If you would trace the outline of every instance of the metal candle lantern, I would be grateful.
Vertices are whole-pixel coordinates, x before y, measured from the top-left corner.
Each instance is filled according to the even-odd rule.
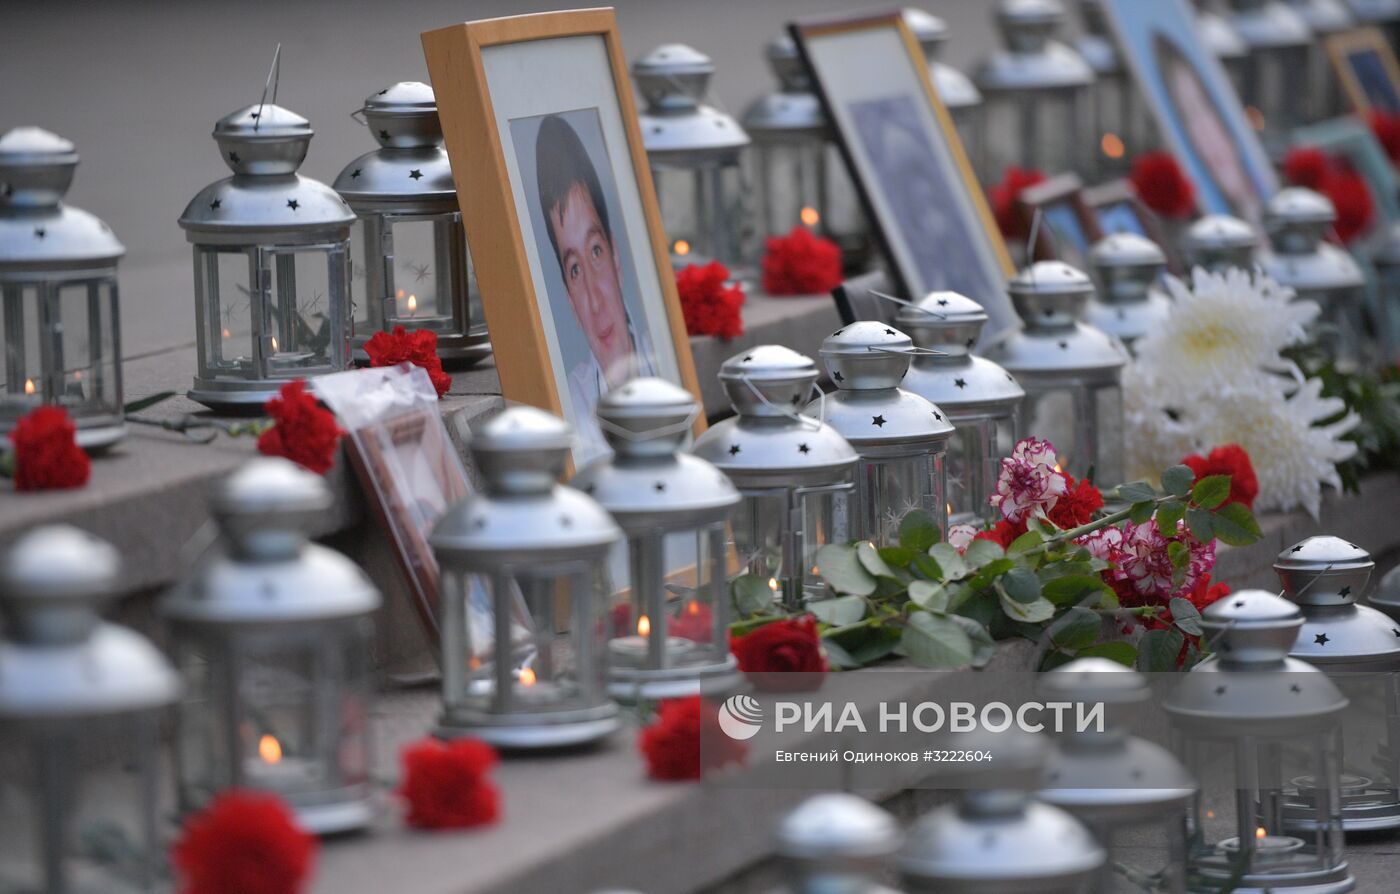
[[[1237,92],[1242,92],[1249,52],[1249,48],[1229,20],[1216,9],[1217,0],[1195,0],[1197,30],[1204,47],[1221,62]]]
[[[1300,607],[1305,623],[1289,655],[1306,661],[1333,676],[1333,680],[1353,704],[1353,710],[1343,722],[1341,822],[1345,832],[1400,828],[1400,678],[1400,630],[1390,618],[1373,608],[1356,604],[1366,589],[1376,564],[1365,550],[1334,536],[1313,536],[1281,552],[1274,566],[1286,596]],[[1292,831],[1311,831],[1315,807],[1309,787],[1296,781],[1285,809],[1285,825]]]
[[[1354,368],[1372,351],[1365,334],[1363,307],[1365,296],[1365,275],[1349,252],[1324,240],[1336,219],[1336,211],[1330,200],[1318,193],[1302,188],[1281,189],[1266,205],[1265,226],[1272,247],[1259,258],[1262,270],[1279,283],[1295,290],[1297,300],[1313,300],[1321,307],[1321,313],[1313,325],[1314,338],[1326,347],[1340,366]]]
[[[1076,40],[1075,49],[1094,71],[1094,103],[1096,127],[1093,172],[1101,179],[1127,172],[1133,158],[1148,142],[1148,118],[1139,96],[1137,84],[1119,53],[1099,0],[1081,0],[1080,8],[1085,31]]]
[[[622,599],[610,611],[610,688],[616,698],[652,700],[685,695],[722,693],[738,687],[737,666],[728,649],[727,526],[741,496],[722,472],[700,458],[680,452],[699,408],[690,392],[659,378],[632,379],[600,398],[596,416],[614,454],[580,470],[571,485],[591,496],[612,515],[627,537],[627,575],[614,582]]]
[[[351,329],[350,296],[350,229],[355,217],[348,204],[331,187],[297,174],[314,132],[305,118],[272,103],[257,103],[218,120],[212,135],[233,175],[203,188],[187,206],[179,221],[193,247],[198,368],[190,398],[220,411],[259,408],[288,381],[339,371],[348,366]]]
[[[1217,653],[1188,672],[1162,705],[1174,729],[1177,752],[1200,782],[1189,826],[1194,842],[1188,865],[1194,891],[1281,892],[1296,890],[1316,894],[1343,894],[1356,886],[1344,860],[1339,787],[1340,719],[1348,701],[1323,672],[1288,655],[1305,621],[1297,606],[1274,594],[1257,590],[1240,591],[1207,607],[1201,623]],[[1290,753],[1303,756],[1313,803],[1310,832],[1298,835],[1284,834],[1289,821],[1283,759]]]
[[[68,894],[80,891],[144,893],[157,889],[164,846],[158,835],[158,730],[161,711],[179,697],[179,677],[153,645],[133,631],[101,621],[97,609],[115,594],[120,559],[115,548],[74,527],[50,526],[30,531],[15,542],[0,565],[0,609],[6,636],[0,640],[0,738],[13,745],[16,762],[0,783],[0,817],[7,832],[0,843],[0,886],[7,890]],[[95,745],[112,764],[82,797],[81,767],[92,760]]]
[[[1151,331],[1171,313],[1171,300],[1155,287],[1167,264],[1167,258],[1159,246],[1147,238],[1131,233],[1118,233],[1102,239],[1090,250],[1090,262],[1098,279],[1099,293],[1086,304],[1085,321],[1118,339],[1131,351],[1133,342]]]
[[[1123,481],[1124,419],[1121,375],[1129,357],[1120,343],[1110,335],[1079,320],[1095,290],[1089,276],[1060,261],[1040,261],[1021,271],[1007,286],[1024,329],[989,347],[987,356],[1011,371],[1028,396],[1023,414],[1023,434],[1047,440],[1054,444],[1063,470],[1077,477],[1091,476],[1100,487],[1114,487]]]
[[[1348,7],[1358,25],[1373,25],[1383,29],[1392,47],[1400,43],[1400,0],[1347,0]]]
[[[751,141],[734,117],[703,103],[715,67],[710,57],[684,44],[665,44],[632,64],[632,74],[645,105],[639,121],[673,261],[679,265],[715,260],[734,270],[741,262],[746,241],[745,189],[740,154]]]
[[[1026,394],[1013,376],[994,362],[971,354],[989,317],[978,302],[954,292],[933,292],[915,305],[902,307],[895,321],[923,351],[914,357],[902,387],[935,403],[954,427],[946,459],[949,521],[953,524],[1000,517],[987,501],[994,488],[1002,458],[1010,455],[1018,438],[1021,407]]]
[[[1261,240],[1255,229],[1245,221],[1223,214],[1203,216],[1189,226],[1185,238],[1185,250],[1193,267],[1202,267],[1213,273],[1222,273],[1226,270],[1236,268],[1252,271],[1255,266],[1255,254]]]
[[[858,453],[830,424],[798,413],[815,388],[819,372],[812,359],[780,345],[761,345],[736,355],[723,362],[718,376],[737,415],[711,426],[696,442],[693,453],[725,471],[744,497],[732,527],[740,560],[748,572],[767,579],[776,598],[792,609],[828,595],[814,557],[822,545],[847,542],[853,535],[852,502]]]
[[[1325,43],[1329,37],[1356,28],[1356,23],[1344,0],[1290,0],[1290,5],[1308,26],[1313,36],[1308,52],[1308,70],[1307,111],[1311,121],[1319,121],[1343,115],[1348,111],[1340,82],[1332,66]]]
[[[1286,148],[1291,131],[1305,120],[1302,97],[1306,97],[1309,86],[1309,48],[1314,38],[1306,22],[1296,11],[1282,0],[1229,0],[1231,25],[1248,47],[1241,93],[1254,126],[1273,155],[1281,155]]]
[[[1095,131],[1093,123],[1093,69],[1075,51],[1051,38],[1066,18],[1061,0],[998,0],[995,17],[1007,48],[995,52],[975,69],[973,79],[985,98],[984,131],[978,142],[984,154],[983,182],[997,180],[1006,166],[1015,165],[1053,172],[1089,170]]]
[[[443,737],[473,736],[505,748],[538,749],[576,745],[601,739],[619,728],[618,706],[608,698],[604,606],[611,591],[607,556],[621,541],[622,533],[603,507],[582,492],[558,484],[574,442],[573,430],[561,419],[530,406],[513,406],[475,431],[469,449],[485,482],[484,490],[450,508],[429,538],[441,569],[443,713],[436,732]],[[475,660],[471,642],[490,642],[491,661]],[[483,602],[492,606],[489,615],[478,607]]]
[[[982,136],[981,118],[983,111],[983,98],[972,79],[958,69],[940,60],[941,48],[948,38],[948,29],[944,20],[921,9],[906,7],[902,12],[904,20],[923,50],[930,79],[941,101],[951,116],[967,155],[976,169],[981,169],[984,148],[979,142]]]
[[[367,98],[360,113],[381,147],[354,160],[338,176],[333,185],[358,216],[353,228],[363,263],[353,268],[351,286],[355,312],[353,348],[356,359],[365,360],[364,344],[378,331],[390,332],[396,327],[431,330],[437,334],[437,354],[445,361],[473,364],[491,353],[481,304],[432,89],[421,82],[399,82]]]
[[[810,797],[784,818],[777,832],[777,853],[785,864],[787,884],[779,890],[784,894],[896,894],[878,882],[886,873],[887,863],[900,848],[903,838],[895,819],[886,811],[855,795],[843,793],[825,793]]]
[[[199,810],[217,793],[235,787],[272,792],[288,802],[303,829],[316,834],[330,834],[366,826],[372,818],[369,719],[373,685],[369,654],[374,640],[372,617],[381,596],[358,566],[341,554],[308,541],[308,528],[331,507],[333,497],[323,479],[283,459],[261,458],[247,463],[216,487],[211,506],[222,540],[172,591],[160,607],[172,630],[176,660],[185,678],[187,694],[178,714],[176,757],[179,804],[183,811]]]
[[[1379,339],[1387,356],[1395,352],[1397,313],[1400,313],[1400,222],[1385,228],[1375,236],[1371,246],[1370,260],[1375,272],[1376,298],[1374,303],[1376,328],[1379,334]]]
[[[1064,810],[1035,800],[1031,794],[1040,787],[1049,751],[1045,738],[1013,727],[997,734],[981,731],[944,737],[951,750],[995,755],[991,760],[939,765],[949,769],[941,777],[944,787],[959,789],[955,802],[935,809],[914,823],[897,863],[905,889],[912,894],[1085,894],[1107,856],[1085,827]]]
[[[0,371],[0,444],[29,410],[44,404],[63,406],[76,425],[78,444],[91,450],[110,446],[124,435],[117,264],[126,251],[105,223],[89,213],[62,203],[79,160],[72,142],[36,127],[23,127],[0,135],[0,335],[4,364]]]
[[[753,142],[752,159],[759,191],[758,228],[752,249],[761,254],[765,238],[785,235],[798,225],[805,226],[838,243],[847,253],[859,253],[865,244],[865,228],[852,182],[832,139],[830,126],[791,37],[784,35],[768,42],[766,57],[780,85],[778,90],[758,98],[743,115],[743,127]]]
[[[1121,722],[1125,715],[1138,711],[1153,695],[1144,676],[1116,662],[1099,658],[1084,658],[1069,663],[1042,677],[1041,688],[1048,700],[1105,706],[1107,719],[1103,729],[1067,732],[1058,736],[1039,798],[1066,810],[1086,824],[1109,853],[1109,860],[1100,870],[1094,891],[1107,894],[1119,889],[1113,864],[1126,862],[1122,849],[1135,831],[1150,831],[1152,839],[1166,844],[1166,861],[1156,872],[1138,868],[1139,873],[1160,878],[1160,891],[1182,894],[1186,891],[1185,864],[1187,851],[1186,830],[1187,813],[1196,785],[1178,759],[1159,745],[1127,734]]]
[[[945,457],[954,428],[937,405],[919,395],[899,387],[909,369],[912,355],[918,351],[909,336],[878,321],[857,321],[824,339],[820,351],[826,370],[839,390],[806,406],[806,414],[821,414],[824,404],[828,423],[854,447],[861,457],[856,469],[854,535],[880,547],[898,545],[901,521],[911,511],[923,511],[932,517],[941,535],[947,532],[947,489]]]

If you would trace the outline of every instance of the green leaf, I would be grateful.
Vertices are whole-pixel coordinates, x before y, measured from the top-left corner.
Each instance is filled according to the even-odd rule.
[[[822,578],[839,593],[866,596],[874,594],[877,584],[876,579],[864,566],[858,557],[856,549],[847,545],[829,544],[819,549],[815,558]]]
[[[947,589],[942,583],[920,580],[915,580],[908,585],[908,594],[911,601],[930,612],[942,613],[948,611],[949,593]]]
[[[901,632],[899,627],[882,625],[856,628],[832,635],[823,635],[823,644],[829,649],[833,644],[845,651],[845,656],[852,662],[851,667],[861,667],[883,658],[893,653],[901,641]]]
[[[997,578],[1016,566],[1016,562],[1009,558],[1002,558],[988,563],[980,568],[970,581],[971,586],[978,589],[987,587]]]
[[[952,615],[947,618],[961,628],[967,635],[972,647],[972,656],[971,663],[973,667],[978,668],[984,667],[994,656],[996,651],[996,644],[988,629],[974,619],[958,615]]]
[[[1195,504],[1206,509],[1214,509],[1218,507],[1228,498],[1231,487],[1231,475],[1210,475],[1197,482],[1191,491],[1191,501]]]
[[[957,668],[971,665],[974,653],[974,647],[966,631],[957,623],[948,618],[934,615],[924,612],[914,612],[907,620],[900,642],[900,651],[912,661],[921,666],[931,668]]]
[[[901,547],[921,552],[925,552],[940,539],[940,531],[932,515],[922,510],[913,510],[905,515],[899,525],[899,543]]]
[[[1086,608],[1075,606],[1055,620],[1049,627],[1047,632],[1056,647],[1074,652],[1091,645],[1097,640],[1102,628],[1102,618],[1095,612]]]
[[[1056,536],[1060,533],[1059,529],[1045,518],[1035,515],[1026,518],[1026,522],[1028,530],[1038,533],[1047,538]]]
[[[1179,570],[1185,569],[1190,560],[1190,550],[1186,543],[1179,541],[1169,541],[1167,550],[1169,559],[1174,569]]]
[[[1168,604],[1175,626],[1187,634],[1195,636],[1203,635],[1204,631],[1200,623],[1201,617],[1195,606],[1187,599],[1180,597],[1173,597]]]
[[[944,541],[933,545],[929,550],[929,554],[937,563],[942,572],[943,580],[956,580],[967,576],[971,571],[961,554],[952,546]]]
[[[1258,541],[1262,534],[1258,521],[1248,507],[1241,503],[1231,503],[1215,511],[1212,523],[1215,536],[1221,541],[1232,546],[1247,546]]]
[[[1195,473],[1190,467],[1183,465],[1175,465],[1164,471],[1161,478],[1163,487],[1167,492],[1176,496],[1185,498],[1190,494],[1195,478]]]
[[[176,395],[176,391],[162,391],[144,398],[133,401],[123,405],[123,414],[129,414],[136,413],[162,402]]]
[[[882,559],[877,548],[869,541],[859,543],[856,548],[857,557],[860,563],[869,573],[878,577],[892,578],[896,577],[894,570]]]
[[[1015,566],[1002,576],[1001,583],[1008,595],[1017,602],[1024,603],[1031,603],[1041,599],[1042,595],[1042,586],[1040,580],[1031,569],[1025,566]]]
[[[1158,506],[1156,513],[1156,522],[1159,531],[1170,533],[1175,531],[1185,515],[1186,509],[1186,504],[1178,500],[1170,500]]]
[[[1177,659],[1185,642],[1184,635],[1177,629],[1148,630],[1139,640],[1137,663],[1138,669],[1145,672],[1172,672],[1177,670]]]
[[[944,576],[942,571],[938,564],[929,556],[925,554],[916,557],[912,563],[912,567],[916,573],[930,580],[943,580]]]
[[[822,649],[825,654],[830,666],[836,669],[845,670],[854,669],[861,666],[845,648],[832,639],[824,639],[822,643]]]
[[[1043,543],[1045,538],[1040,532],[1030,530],[1015,539],[1007,550],[1007,555],[1017,555],[1025,553],[1037,547]]]
[[[1129,519],[1135,524],[1142,524],[1151,518],[1155,509],[1155,502],[1147,501],[1132,504],[1129,508]]]
[[[820,621],[834,627],[839,627],[854,623],[865,617],[867,606],[865,599],[859,596],[844,596],[813,601],[806,604],[806,609]]]
[[[897,570],[906,568],[922,555],[923,551],[901,546],[885,547],[879,549],[879,554],[885,563]]]
[[[1138,653],[1132,644],[1122,641],[1113,641],[1091,645],[1079,650],[1078,657],[1099,657],[1115,661],[1128,667],[1133,667],[1136,661]]]
[[[1158,493],[1151,485],[1144,481],[1138,481],[1122,485],[1118,489],[1118,496],[1120,500],[1130,503],[1137,503],[1147,501],[1155,501]]]
[[[1025,623],[1040,623],[1053,617],[1055,610],[1054,604],[1043,598],[1030,602],[1021,602],[1011,597],[1000,582],[996,586],[1001,607],[1005,615],[1013,620]]]
[[[1185,516],[1186,524],[1193,537],[1203,543],[1207,543],[1215,537],[1214,519],[1211,511],[1194,507],[1188,507]],[[1166,533],[1170,536],[1170,532]]]
[[[1074,654],[1057,650],[1052,650],[1046,654],[1041,663],[1039,670],[1043,672],[1051,671],[1072,661],[1079,657]]]
[[[767,580],[758,575],[747,573],[735,577],[730,584],[730,590],[736,613],[739,618],[745,618],[773,607],[776,597],[775,592],[771,589]]]
[[[1055,606],[1078,605],[1095,596],[1096,604],[1109,589],[1098,575],[1084,574],[1059,577],[1043,582],[1042,595]]]
[[[1005,552],[999,544],[988,540],[974,540],[967,547],[963,555],[964,561],[974,569],[982,567],[990,563],[1003,560],[1005,556]]]

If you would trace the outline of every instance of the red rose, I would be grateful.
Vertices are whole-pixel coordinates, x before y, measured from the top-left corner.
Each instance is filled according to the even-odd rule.
[[[1067,490],[1047,513],[1049,520],[1061,529],[1066,530],[1086,524],[1091,521],[1095,512],[1103,507],[1104,501],[1101,491],[1087,480],[1077,480],[1067,473],[1063,473],[1066,479]]]
[[[1004,238],[1011,239],[1018,239],[1028,235],[1026,224],[1018,211],[1017,200],[1021,192],[1027,188],[1043,182],[1047,179],[1041,171],[1031,168],[1023,168],[1013,165],[1006,169],[1000,182],[992,186],[988,191],[988,198],[997,224]]]
[[[1173,155],[1165,151],[1151,151],[1137,156],[1133,163],[1129,178],[1142,201],[1157,214],[1170,218],[1188,218],[1196,211],[1195,188]]]
[[[371,367],[393,366],[406,361],[426,370],[440,400],[448,391],[452,383],[450,375],[445,372],[437,352],[437,334],[429,329],[419,329],[409,332],[402,326],[396,326],[392,333],[377,332],[365,343],[365,351],[369,358]]]
[[[1213,448],[1206,457],[1193,454],[1182,459],[1181,463],[1192,469],[1196,481],[1215,475],[1230,475],[1230,493],[1224,505],[1231,503],[1241,503],[1251,509],[1259,491],[1258,481],[1248,453],[1237,444],[1227,444]]]
[[[1311,147],[1299,147],[1289,150],[1281,167],[1285,178],[1290,184],[1315,190],[1321,190],[1330,166],[1330,162],[1325,152],[1320,149]]]
[[[770,295],[809,295],[829,292],[842,282],[842,261],[840,248],[830,240],[817,236],[802,226],[795,226],[787,236],[767,238],[766,252],[762,262],[763,272],[763,288]]]
[[[15,457],[15,489],[19,491],[79,488],[88,482],[91,466],[89,457],[76,443],[76,427],[63,407],[46,405],[37,407],[20,419],[10,435]]]
[[[318,842],[299,828],[293,816],[280,799],[270,794],[231,790],[218,795],[204,810],[188,818],[170,856],[181,878],[181,894],[295,894],[305,888]]]
[[[490,824],[498,819],[500,811],[500,793],[487,774],[498,760],[497,752],[487,743],[467,738],[446,742],[433,738],[425,738],[404,748],[400,754],[404,773],[398,793],[408,804],[407,823],[418,828],[466,828]]]
[[[276,424],[260,436],[257,445],[259,451],[265,455],[285,457],[314,472],[325,474],[334,464],[335,452],[339,439],[344,433],[337,424],[334,414],[322,407],[314,397],[306,392],[305,381],[295,380],[281,387],[279,396],[268,401],[264,409]]]
[[[1371,129],[1393,163],[1400,164],[1400,115],[1379,110],[1373,110],[1370,115],[1368,121]]]
[[[712,262],[704,265],[689,265],[676,273],[677,290],[688,334],[713,336],[728,340],[744,334],[741,310],[746,296],[741,288],[726,285],[731,273],[723,264]]]
[[[1001,518],[990,530],[979,531],[972,540],[987,540],[999,544],[1003,549],[1007,549],[1018,538],[1027,532],[1026,521],[1014,522]]]
[[[701,778],[702,770],[715,768],[730,763],[742,763],[747,750],[746,745],[725,735],[718,725],[718,706],[697,696],[661,701],[654,722],[641,730],[638,737],[638,746],[646,763],[649,777],[660,780],[693,780]]]
[[[815,619],[809,615],[768,623],[743,636],[730,638],[730,650],[735,657],[741,670],[750,675],[751,680],[759,689],[780,689],[788,691],[818,688],[827,670],[827,663],[822,651]],[[774,675],[801,674],[800,678]]]

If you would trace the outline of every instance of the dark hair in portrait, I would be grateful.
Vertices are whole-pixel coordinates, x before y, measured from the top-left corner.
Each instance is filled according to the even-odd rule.
[[[597,172],[578,134],[570,124],[557,115],[549,115],[541,122],[536,140],[536,168],[540,207],[547,224],[554,219],[555,211],[565,206],[569,192],[580,183],[586,188],[610,246],[613,240],[607,206]],[[550,241],[562,270],[563,259],[559,255],[558,239],[552,226],[546,226]]]

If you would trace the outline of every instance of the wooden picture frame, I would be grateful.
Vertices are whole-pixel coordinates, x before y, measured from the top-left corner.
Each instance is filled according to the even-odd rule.
[[[655,374],[675,382],[701,398],[638,119],[629,73],[612,9],[599,8],[516,16],[457,24],[422,33],[422,41],[473,258],[504,397],[542,408],[568,419],[580,436],[573,463],[580,466],[607,453],[591,409],[599,394],[635,374]],[[612,278],[609,311],[586,320],[573,287],[592,289],[595,271],[599,279]],[[574,247],[571,221],[577,212],[594,222]],[[579,175],[560,188],[560,169]],[[703,413],[695,420],[696,435],[705,429]],[[560,199],[545,209],[546,194]]]
[[[1016,196],[1016,208],[1027,233],[1036,232],[1032,256],[1037,260],[1060,260],[1089,273],[1089,252],[1102,235],[1096,217],[1086,205],[1082,195],[1083,183],[1076,174],[1063,173],[1024,189]],[[1038,215],[1039,224],[1034,226]]]
[[[1082,195],[1084,203],[1095,217],[1102,237],[1122,232],[1131,232],[1149,238],[1162,249],[1168,260],[1168,271],[1179,276],[1185,272],[1185,267],[1173,242],[1167,235],[1159,217],[1143,203],[1131,182],[1125,178],[1083,188]]]
[[[1004,287],[1015,269],[949,114],[930,82],[925,57],[899,11],[880,14],[799,22],[788,26],[832,127],[899,296],[914,301],[935,290],[955,290],[981,302],[989,314],[988,337],[1019,324]]]
[[[1328,36],[1325,45],[1333,67],[1355,112],[1363,116],[1377,110],[1393,114],[1400,114],[1400,65],[1383,31],[1375,27],[1366,27]]]

